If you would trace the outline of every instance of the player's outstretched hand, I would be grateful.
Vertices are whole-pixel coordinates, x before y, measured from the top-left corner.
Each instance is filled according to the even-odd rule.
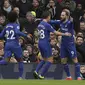
[[[72,34],[67,32],[66,31],[65,36],[70,36],[68,37],[72,36]]]

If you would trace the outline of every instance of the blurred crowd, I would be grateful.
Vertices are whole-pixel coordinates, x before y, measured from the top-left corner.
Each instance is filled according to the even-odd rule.
[[[81,63],[85,63],[85,0],[0,0],[0,33],[4,28],[4,26],[8,23],[7,16],[10,11],[14,11],[17,12],[18,16],[16,23],[20,24],[21,29],[20,30],[25,33],[30,34],[31,38],[32,36],[32,41],[29,41],[29,40],[22,37],[20,37],[19,42],[23,50],[23,62],[26,63],[35,62],[39,63],[42,58],[42,57],[39,51],[38,46],[38,34],[37,27],[40,22],[41,14],[42,16],[43,11],[48,10],[51,12],[51,19],[55,20],[56,19],[60,19],[60,15],[62,10],[66,8],[70,10],[72,19],[73,19],[75,34],[75,41],[77,53],[79,62]],[[52,49],[52,54],[54,59],[54,63],[60,63],[60,52],[61,36],[57,36],[57,37],[52,33],[50,33],[50,42]],[[4,42],[1,38],[0,41],[0,60],[4,59],[3,58],[4,52],[4,48],[5,40]],[[9,62],[17,62],[13,54]],[[54,29],[58,30],[59,28],[59,26],[54,26],[53,25]],[[68,61],[69,63],[73,63],[72,62],[69,58]]]
[[[80,70],[81,77],[84,81],[85,79],[85,65],[81,65]]]

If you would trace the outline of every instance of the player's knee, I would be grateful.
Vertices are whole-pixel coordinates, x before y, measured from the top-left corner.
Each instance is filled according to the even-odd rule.
[[[61,58],[61,62],[62,64],[66,64],[67,62],[67,58],[63,58],[62,60]]]

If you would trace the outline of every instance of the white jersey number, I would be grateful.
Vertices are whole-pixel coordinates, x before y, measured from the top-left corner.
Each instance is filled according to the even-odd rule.
[[[6,38],[9,39],[15,39],[14,35],[14,31],[12,30],[8,31],[10,30],[6,30]]]
[[[38,30],[39,35],[40,39],[44,39],[45,37],[44,30]]]

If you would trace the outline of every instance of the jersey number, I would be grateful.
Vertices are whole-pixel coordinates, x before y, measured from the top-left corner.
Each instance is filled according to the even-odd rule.
[[[9,39],[15,39],[14,35],[14,31],[12,30],[8,31],[7,29],[6,34],[6,38]]]
[[[44,39],[45,37],[44,31],[42,30],[37,31],[39,32],[40,39]]]

